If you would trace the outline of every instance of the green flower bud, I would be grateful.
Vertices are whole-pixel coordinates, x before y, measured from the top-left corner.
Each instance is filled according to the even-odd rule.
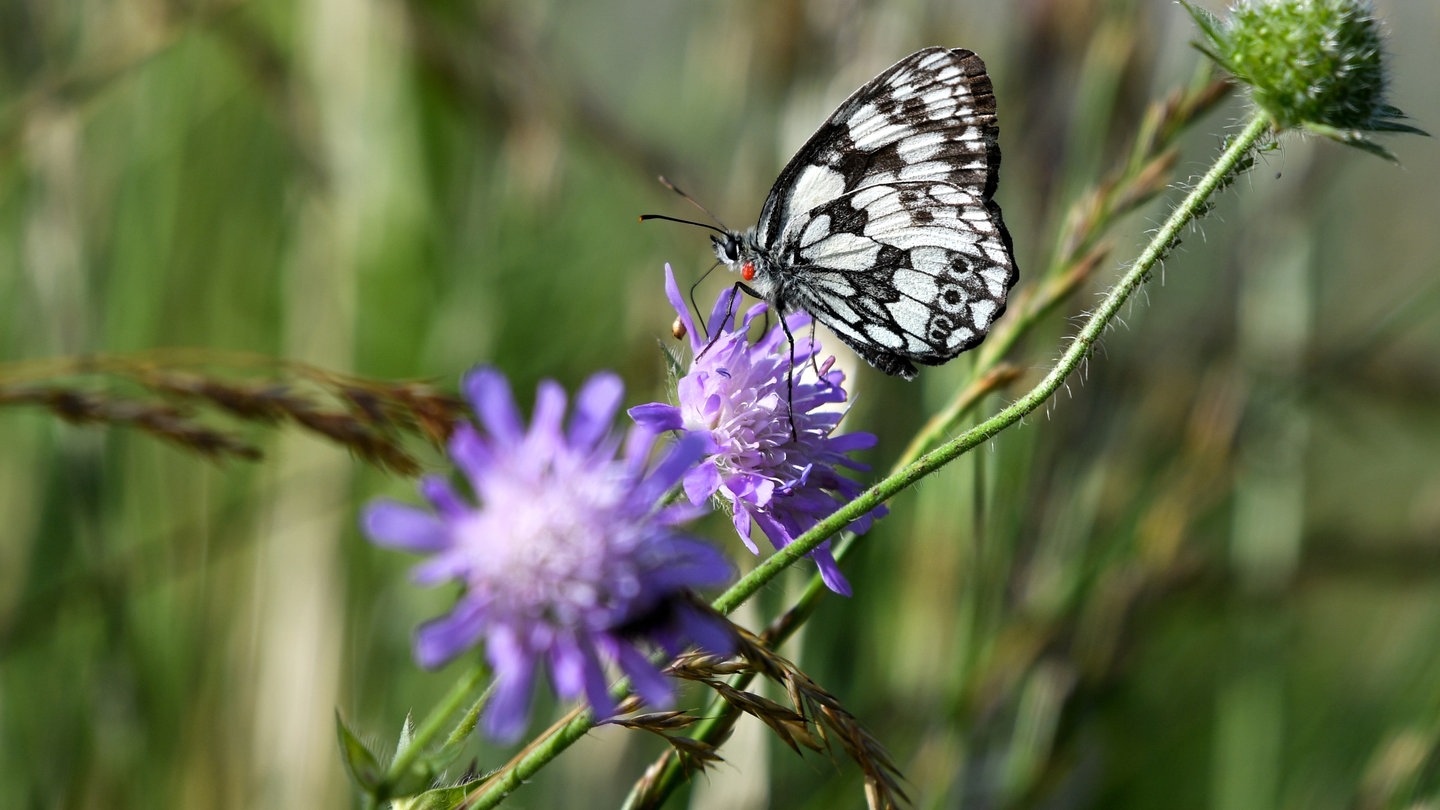
[[[1364,136],[1368,132],[1403,132],[1427,134],[1400,121],[1406,115],[1386,102],[1387,77],[1381,26],[1366,0],[1241,0],[1231,7],[1227,20],[1180,0],[1200,28],[1205,41],[1195,45],[1250,89],[1252,98],[1279,130],[1301,128],[1394,160],[1393,154]]]

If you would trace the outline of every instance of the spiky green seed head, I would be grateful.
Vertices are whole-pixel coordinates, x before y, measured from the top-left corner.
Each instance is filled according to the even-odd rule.
[[[1182,0],[1204,36],[1198,47],[1249,89],[1253,100],[1269,116],[1278,130],[1305,129],[1392,159],[1388,151],[1364,136],[1370,132],[1424,132],[1401,122],[1405,115],[1386,101],[1388,78],[1382,26],[1367,0],[1239,0],[1223,19]]]

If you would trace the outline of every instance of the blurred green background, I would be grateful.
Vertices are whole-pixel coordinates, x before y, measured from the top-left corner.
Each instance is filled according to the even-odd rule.
[[[1026,286],[1049,260],[1066,207],[1124,154],[1145,105],[1190,80],[1199,59],[1183,9],[1157,0],[662,3],[139,0],[0,2],[0,360],[183,346],[266,353],[375,377],[453,380],[481,361],[506,370],[524,402],[543,376],[574,386],[599,367],[618,370],[634,403],[664,398],[662,262],[693,280],[711,263],[704,232],[634,220],[639,212],[694,213],[653,181],[664,172],[735,227],[751,223],[778,168],[842,97],[897,58],[928,44],[971,47],[985,58],[997,87],[1004,157],[1000,195]],[[1354,808],[1440,806],[1440,579],[1440,157],[1431,139],[1389,138],[1399,167],[1329,143],[1289,140],[1237,183],[1125,314],[1092,361],[1046,409],[898,499],[847,568],[857,596],[828,600],[787,652],[887,744],[918,807]],[[409,499],[413,485],[294,430],[250,433],[269,453],[261,464],[207,462],[129,431],[64,426],[43,412],[0,411],[0,802],[9,807],[319,807],[352,801],[334,744],[333,712],[373,739],[393,740],[407,711],[425,712],[460,670],[420,673],[409,660],[409,631],[450,597],[408,585],[409,557],[371,549],[354,529],[357,505],[378,492]],[[762,730],[743,725],[720,766],[674,805],[712,808],[861,806],[859,771],[842,756],[797,758]],[[660,748],[650,736],[601,728],[512,798],[515,807],[612,807]],[[964,358],[908,384],[855,368],[852,425],[881,437],[868,460],[881,471],[969,373]],[[1375,4],[1392,32],[1393,100],[1424,129],[1440,128],[1440,4],[1394,0]],[[1157,204],[1114,231],[1115,252],[1092,283],[1012,354],[1032,382],[1163,212]],[[1177,179],[1199,173],[1244,109],[1231,101],[1184,138]],[[757,629],[805,579],[797,570],[739,619]],[[720,518],[705,531],[739,556],[744,551]],[[509,752],[476,743],[481,768],[502,763]],[[729,282],[718,274],[701,288],[702,303]]]

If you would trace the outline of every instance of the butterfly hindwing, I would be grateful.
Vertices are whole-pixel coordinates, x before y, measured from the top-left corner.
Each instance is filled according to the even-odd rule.
[[[928,364],[941,364],[979,342],[1004,309],[1006,296],[1016,277],[1008,235],[999,219],[999,211],[976,191],[942,182],[910,182],[866,187],[826,202],[789,222],[774,253],[788,269],[782,285],[787,303],[809,311],[870,362],[890,374],[913,377],[915,371],[906,358]]]

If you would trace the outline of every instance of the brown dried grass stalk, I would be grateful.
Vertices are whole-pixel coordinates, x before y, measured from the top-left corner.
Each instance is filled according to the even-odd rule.
[[[901,774],[883,746],[836,698],[787,659],[771,650],[761,639],[732,624],[738,637],[736,656],[727,658],[698,653],[682,655],[666,669],[671,675],[705,684],[735,711],[751,715],[765,724],[779,739],[798,754],[804,749],[825,753],[838,745],[863,771],[867,801],[871,808],[894,808],[909,800],[900,786]],[[702,740],[667,733],[694,724],[697,718],[673,712],[629,718],[622,724],[661,735],[672,745],[672,751],[649,768],[632,791],[631,808],[657,807],[664,796],[651,790],[671,755],[686,774],[694,773],[722,760],[715,747],[728,735],[729,727],[720,739]],[[732,676],[762,676],[783,687],[789,706],[738,687]]]
[[[194,350],[166,350],[137,354],[66,358],[0,366],[0,405],[38,406],[68,422],[132,427],[207,458],[256,460],[262,456],[261,449],[241,435],[236,422],[269,427],[291,424],[347,448],[364,462],[405,475],[418,474],[421,465],[406,445],[416,435],[434,446],[442,446],[466,411],[463,401],[426,383],[367,379],[267,357]]]
[[[1147,109],[1134,144],[1124,163],[1072,204],[1057,241],[1054,256],[1033,287],[1026,289],[981,347],[972,384],[958,392],[953,401],[923,427],[894,468],[902,468],[951,431],[984,396],[1020,377],[1002,359],[1048,315],[1073,298],[1110,254],[1104,238],[1123,216],[1133,212],[1165,188],[1176,161],[1175,139],[1191,124],[1226,98],[1230,84],[1222,80],[1207,80],[1176,91]],[[633,807],[658,806],[683,777],[689,774],[666,753],[653,764],[631,795],[645,797]],[[816,578],[797,603],[771,623],[763,638],[778,646],[807,620],[826,591]],[[718,746],[743,708],[727,702],[696,734],[701,740]],[[845,532],[834,547],[837,558],[842,558],[853,544],[854,536]],[[731,687],[742,687],[749,675],[741,672]]]

